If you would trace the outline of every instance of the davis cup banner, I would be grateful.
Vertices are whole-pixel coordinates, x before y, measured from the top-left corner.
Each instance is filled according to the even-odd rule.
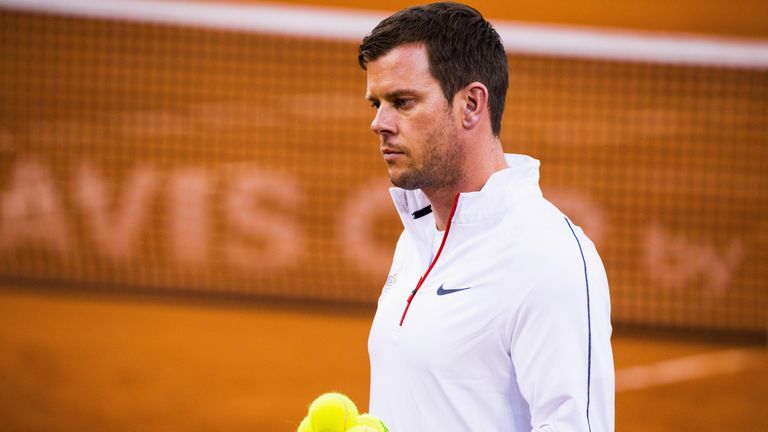
[[[0,280],[6,286],[46,286],[53,289],[201,293],[276,299],[374,304],[384,283],[401,226],[388,195],[389,184],[376,137],[368,130],[375,111],[365,102],[365,74],[356,63],[356,44],[350,41],[111,19],[82,18],[5,10],[0,13],[2,67],[0,71]],[[612,292],[614,322],[621,324],[712,331],[765,333],[768,235],[768,75],[765,69],[596,59],[531,53],[510,55],[510,83],[501,137],[506,152],[526,153],[542,161],[541,182],[545,196],[585,229],[605,261]]]

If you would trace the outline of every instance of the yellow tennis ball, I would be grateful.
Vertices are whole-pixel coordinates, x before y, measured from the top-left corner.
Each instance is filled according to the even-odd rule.
[[[310,420],[308,416],[302,420],[297,430],[297,432],[314,432],[310,423]]]
[[[388,432],[388,429],[382,420],[368,413],[359,415],[353,424],[353,427],[363,427],[367,428],[366,431],[369,430],[373,432]],[[355,432],[351,428],[346,432]]]
[[[309,408],[309,416],[312,432],[345,432],[348,427],[353,425],[359,414],[356,405],[345,395],[338,393],[327,393],[320,396],[312,402]]]

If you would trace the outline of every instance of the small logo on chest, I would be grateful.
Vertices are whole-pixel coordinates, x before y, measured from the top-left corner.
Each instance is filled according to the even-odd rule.
[[[437,295],[441,296],[458,292],[466,290],[471,288],[472,287],[468,287],[453,289],[446,289],[444,288],[444,284],[441,284],[439,288],[437,290]]]
[[[386,294],[394,286],[397,281],[397,273],[393,273],[395,274],[390,274],[387,279],[382,291],[382,294]]]

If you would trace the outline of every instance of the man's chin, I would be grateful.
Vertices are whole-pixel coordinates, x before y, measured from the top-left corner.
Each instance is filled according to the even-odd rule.
[[[414,181],[414,179],[403,173],[393,173],[391,169],[389,173],[391,183],[396,187],[407,190],[414,190],[419,188],[418,182]]]

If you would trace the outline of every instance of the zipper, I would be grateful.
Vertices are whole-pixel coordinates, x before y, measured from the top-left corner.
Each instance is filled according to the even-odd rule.
[[[412,301],[438,260],[445,245],[452,224],[452,220],[456,210],[460,194],[458,192],[455,197],[443,237],[439,248],[436,254],[425,273],[420,278],[416,286],[407,299],[405,308],[402,315],[399,325],[402,327],[403,323]]]

